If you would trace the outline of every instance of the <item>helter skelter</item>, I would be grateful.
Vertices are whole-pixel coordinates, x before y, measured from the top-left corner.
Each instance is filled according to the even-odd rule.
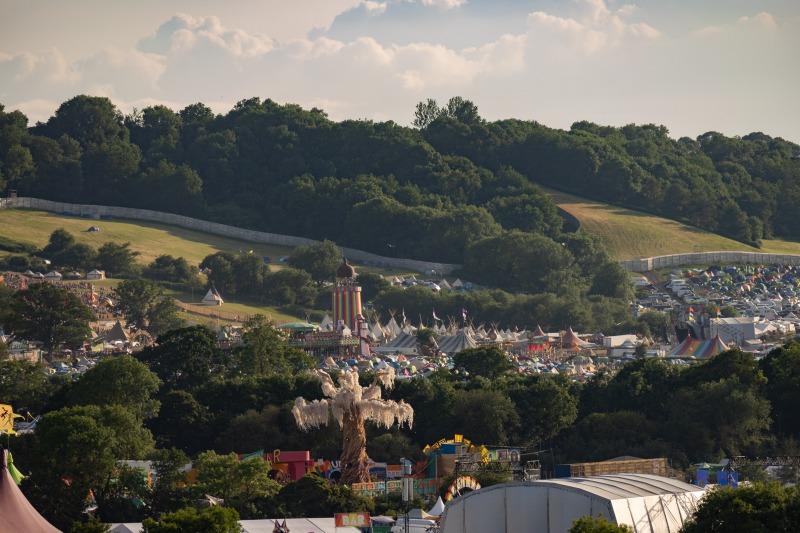
[[[381,383],[389,390],[393,387],[395,376],[393,368],[377,372],[371,386],[361,387],[358,381],[358,374],[354,372],[343,373],[338,379],[339,387],[335,386],[332,379],[326,372],[318,370],[317,375],[322,384],[322,390],[327,399],[317,400],[308,403],[302,396],[296,399],[292,412],[299,427],[304,430],[328,424],[330,413],[338,421],[343,433],[343,447],[340,459],[342,476],[341,481],[345,484],[370,482],[366,445],[365,420],[371,420],[387,428],[391,427],[396,420],[399,425],[406,423],[411,427],[413,420],[413,408],[403,401],[398,402],[381,399]]]

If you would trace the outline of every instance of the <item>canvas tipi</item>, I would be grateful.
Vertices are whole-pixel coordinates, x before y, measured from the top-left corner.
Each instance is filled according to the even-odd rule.
[[[206,295],[203,299],[201,303],[204,305],[214,305],[218,306],[223,304],[224,302],[221,296],[214,286],[213,283]]]

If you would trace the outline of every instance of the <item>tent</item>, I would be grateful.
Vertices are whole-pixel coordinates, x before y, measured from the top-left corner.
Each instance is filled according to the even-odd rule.
[[[567,331],[562,338],[562,345],[565,347],[576,347],[580,348],[587,347],[592,344],[582,340],[573,332],[572,327],[568,327]]]
[[[666,357],[681,358],[708,359],[724,351],[728,350],[728,347],[723,343],[718,335],[711,339],[705,340],[700,340],[688,337],[681,343],[666,354]]]
[[[437,500],[437,501],[428,513],[431,516],[441,516],[445,509],[445,505],[440,495]]]
[[[451,336],[440,337],[438,342],[440,350],[444,353],[449,355],[453,355],[463,350],[468,349],[475,348],[478,346],[477,342],[473,339],[465,329],[460,329],[455,335]]]
[[[373,348],[372,351],[379,353],[400,353],[410,355],[418,353],[419,342],[416,336],[406,333],[402,333],[390,342],[383,346]]]
[[[203,299],[201,303],[204,305],[214,305],[218,306],[223,304],[224,302],[216,288],[212,285],[209,289],[206,295]]]
[[[35,533],[59,533],[58,529],[49,524],[27,500],[13,479],[7,467],[7,452],[3,449],[2,456],[0,478],[0,531]]]
[[[543,337],[547,337],[547,335],[538,324],[536,328],[533,332],[532,335],[533,338]]]

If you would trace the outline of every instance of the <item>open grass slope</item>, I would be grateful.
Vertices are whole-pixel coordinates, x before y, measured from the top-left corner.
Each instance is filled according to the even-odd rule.
[[[25,209],[2,209],[0,213],[0,234],[16,241],[32,244],[40,248],[47,244],[51,233],[56,229],[63,228],[75,236],[76,240],[97,248],[109,241],[119,243],[130,242],[132,249],[140,252],[139,263],[146,264],[152,262],[157,256],[167,254],[176,257],[183,257],[191,264],[197,265],[208,255],[220,251],[236,252],[253,250],[257,254],[272,257],[275,261],[279,256],[288,254],[291,248],[257,243],[251,243],[177,227],[142,221],[117,219],[113,220],[96,220]],[[86,231],[90,226],[99,226],[100,232],[90,232]]]
[[[63,228],[72,234],[78,242],[86,243],[96,249],[108,241],[119,243],[130,242],[132,249],[141,253],[137,261],[142,265],[149,264],[158,256],[166,254],[176,257],[184,257],[190,264],[197,265],[208,255],[220,251],[234,252],[245,251],[273,258],[271,269],[280,268],[279,257],[286,255],[291,251],[289,247],[247,242],[178,227],[143,221],[119,219],[111,220],[95,220],[27,209],[0,209],[0,235],[14,241],[30,244],[40,248],[46,245],[52,232],[59,228]],[[273,307],[263,306],[246,301],[235,301],[223,294],[224,305],[216,309],[227,314],[246,316],[258,313],[268,315],[280,323],[306,318],[290,316]],[[205,289],[189,293],[165,289],[165,293],[184,303],[199,304],[205,294]],[[385,276],[419,274],[398,269],[358,266],[358,272],[374,272]],[[187,319],[195,322],[208,323],[215,320],[192,313],[186,313]],[[120,280],[108,279],[95,284],[98,288],[103,287],[111,291]],[[90,226],[99,226],[100,232],[86,232]],[[7,253],[0,251],[0,256]]]
[[[800,243],[766,239],[760,249],[682,223],[633,210],[593,201],[550,189],[545,189],[552,197],[555,204],[577,218],[581,223],[584,230],[599,236],[613,258],[618,260],[644,258],[664,255],[710,251],[744,251],[793,254],[800,254]]]

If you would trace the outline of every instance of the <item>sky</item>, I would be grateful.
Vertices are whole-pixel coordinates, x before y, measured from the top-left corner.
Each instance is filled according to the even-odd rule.
[[[160,104],[177,111],[199,101],[218,113],[226,113],[239,101],[255,97],[323,109],[332,120],[364,119],[412,125],[416,103],[432,98],[442,104],[455,95],[473,101],[485,120],[516,118],[563,129],[580,120],[615,126],[652,123],[667,126],[672,138],[695,137],[709,131],[742,136],[756,131],[800,143],[800,6],[799,0],[497,0],[71,0],[0,0],[0,106],[25,113],[31,124],[49,119],[63,102],[79,94],[108,97],[122,114]]]

